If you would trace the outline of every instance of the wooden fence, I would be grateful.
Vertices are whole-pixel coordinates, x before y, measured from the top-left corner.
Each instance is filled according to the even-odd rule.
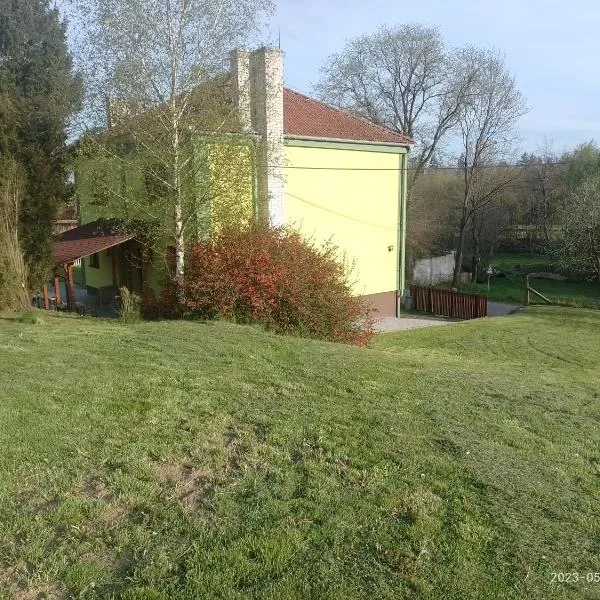
[[[421,286],[411,285],[410,287],[414,310],[431,314],[466,320],[487,317],[487,296],[463,293],[452,290]]]

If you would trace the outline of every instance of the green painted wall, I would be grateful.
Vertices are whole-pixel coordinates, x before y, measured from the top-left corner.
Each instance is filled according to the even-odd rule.
[[[100,268],[95,268],[90,266],[90,257],[83,259],[82,263],[84,264],[86,283],[87,286],[97,289],[108,286],[112,286],[113,282],[112,273],[112,259],[110,255],[110,251],[103,251],[98,254]]]
[[[208,239],[221,228],[250,221],[256,211],[254,156],[255,152],[254,141],[246,136],[220,136],[219,138],[195,135],[185,151],[189,159],[184,196],[185,213],[189,216],[187,231],[188,243]],[[149,276],[153,288],[157,291],[166,273],[166,264],[161,254],[172,243],[167,234],[173,230],[172,204],[160,198],[161,190],[149,188],[156,185],[156,179],[147,175],[150,162],[143,154],[129,154],[121,156],[98,156],[92,152],[79,156],[76,162],[76,191],[82,225],[100,218],[120,217],[129,220],[140,220],[161,223],[153,245],[155,257]],[[87,259],[84,266],[88,286],[96,288],[112,284],[112,264],[109,255],[101,257],[99,269],[91,268]]]
[[[145,192],[143,165],[142,161],[128,156],[127,164],[115,158],[97,158],[78,159],[76,169],[76,191],[80,214],[80,220],[83,225],[99,218],[120,217],[130,219],[144,219],[149,217],[148,211],[142,209]]]

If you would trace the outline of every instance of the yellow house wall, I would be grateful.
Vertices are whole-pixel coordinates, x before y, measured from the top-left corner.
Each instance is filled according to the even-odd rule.
[[[333,148],[299,147],[287,145],[286,150],[286,164],[284,189],[286,218],[288,224],[300,229],[303,233],[319,242],[330,240],[338,247],[347,260],[354,263],[354,291],[356,295],[370,295],[398,290],[398,270],[399,260],[398,237],[399,205],[402,181],[401,173],[402,155],[397,153],[366,151]],[[369,171],[364,169],[386,169]]]
[[[145,187],[142,161],[130,155],[126,163],[114,158],[82,158],[78,160],[77,165],[76,189],[79,208],[79,218],[82,225],[100,218],[148,219],[148,212],[142,208],[146,192]]]

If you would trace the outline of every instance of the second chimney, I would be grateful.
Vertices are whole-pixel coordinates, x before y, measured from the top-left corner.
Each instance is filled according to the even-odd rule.
[[[232,92],[234,104],[238,110],[241,123],[244,132],[252,131],[251,93],[250,84],[250,52],[243,50],[234,50],[231,55]]]

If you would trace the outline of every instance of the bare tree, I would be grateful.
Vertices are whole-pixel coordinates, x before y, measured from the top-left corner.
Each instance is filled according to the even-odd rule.
[[[500,192],[520,176],[519,169],[497,165],[510,154],[515,138],[515,130],[518,120],[527,110],[524,98],[516,85],[514,78],[507,69],[503,58],[498,52],[467,47],[463,52],[463,60],[473,65],[477,71],[468,102],[463,106],[458,119],[462,154],[459,160],[463,181],[463,195],[458,232],[453,287],[459,284],[467,232],[474,216],[494,201]]]
[[[493,201],[484,204],[473,214],[470,225],[471,274],[471,282],[476,284],[481,273],[482,265],[490,263],[498,243],[507,233],[513,224],[514,207],[518,202],[516,196],[517,187],[519,179],[518,178],[513,183],[509,184],[494,194]],[[513,175],[518,175],[518,171],[513,171]]]
[[[409,194],[418,177],[429,164],[448,132],[456,126],[461,109],[468,98],[475,75],[475,66],[464,60],[466,53],[447,48],[438,29],[418,24],[381,27],[376,33],[349,40],[342,51],[329,57],[321,69],[321,79],[315,87],[318,95],[325,101],[355,113],[375,123],[411,137],[417,143],[409,183]]]
[[[550,245],[552,227],[556,218],[558,195],[558,191],[562,169],[558,157],[552,150],[549,145],[545,145],[537,153],[523,154],[519,162],[523,170],[522,184],[523,204],[520,216],[522,221],[520,224],[527,228],[527,238],[531,251],[535,245],[541,242],[546,246]]]
[[[439,169],[430,168],[416,181],[408,209],[408,218],[411,225],[409,229],[407,242],[412,251],[413,260],[447,253],[454,248],[455,240],[454,236],[458,223],[457,216],[462,200],[462,182],[459,170],[446,168]]]
[[[185,265],[185,246],[186,230],[195,220],[198,208],[186,199],[198,175],[189,142],[192,129],[197,133],[230,133],[234,130],[232,108],[225,98],[223,82],[214,78],[224,71],[224,59],[232,48],[243,44],[256,32],[273,7],[272,0],[74,0],[79,12],[81,26],[85,28],[85,60],[88,88],[88,114],[96,125],[107,95],[111,100],[110,120],[124,135],[120,151],[115,150],[114,136],[90,136],[87,143],[102,145],[101,155],[123,161],[128,161],[128,151],[135,150],[134,155],[144,154],[150,166],[143,175],[150,180],[148,187],[154,192],[145,207],[155,221],[168,224],[175,251],[177,277],[183,276]],[[119,187],[108,185],[107,189],[119,200]],[[160,214],[156,203],[167,207],[171,215]],[[139,168],[134,161],[130,168]]]

